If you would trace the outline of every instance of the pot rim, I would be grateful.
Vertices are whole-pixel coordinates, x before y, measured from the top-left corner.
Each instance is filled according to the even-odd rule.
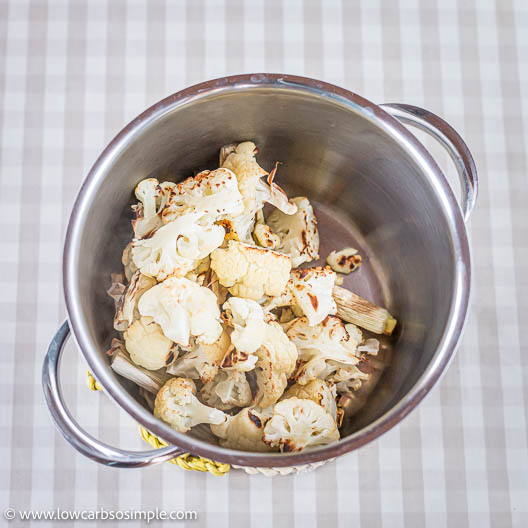
[[[471,266],[469,244],[466,229],[458,203],[445,176],[428,151],[407,128],[377,105],[350,91],[322,81],[293,75],[260,73],[229,76],[200,83],[173,94],[154,104],[133,120],[114,137],[95,162],[83,182],[72,209],[65,237],[63,259],[63,286],[67,313],[73,336],[94,375],[110,398],[143,426],[170,443],[195,454],[219,461],[243,466],[274,467],[294,466],[330,459],[356,449],[375,439],[401,421],[427,394],[445,371],[455,352],[464,327],[470,298]],[[76,284],[78,251],[84,222],[100,182],[104,179],[108,168],[130,141],[167,112],[204,97],[225,92],[259,88],[272,88],[302,92],[330,100],[361,115],[383,129],[413,157],[436,192],[446,218],[456,262],[456,275],[454,279],[454,292],[447,323],[442,339],[431,361],[417,382],[399,402],[372,423],[333,444],[291,454],[246,452],[223,448],[175,431],[142,406],[118,383],[113,380],[109,368],[98,358],[99,350],[91,340],[83,320]]]

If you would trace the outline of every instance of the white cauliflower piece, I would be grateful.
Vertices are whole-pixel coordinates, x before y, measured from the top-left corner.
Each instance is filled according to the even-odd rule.
[[[270,173],[264,170],[256,161],[257,148],[253,142],[244,142],[237,145],[230,145],[222,148],[220,152],[220,161],[222,166],[234,172],[237,178],[239,189],[244,199],[244,211],[242,215],[232,217],[235,229],[241,241],[251,243],[251,234],[255,221],[255,214],[268,202],[274,205],[286,214],[293,214],[298,209],[295,205],[289,202],[285,193],[278,185],[273,182],[276,168]],[[268,176],[268,185],[261,180],[262,176]]]
[[[272,232],[271,228],[267,225],[262,223],[257,223],[254,228],[253,233],[253,237],[258,244],[262,247],[270,249],[276,249],[280,244],[280,237]]]
[[[212,381],[218,373],[219,367],[230,345],[230,340],[228,334],[223,330],[218,340],[211,344],[207,344],[196,342],[190,351],[180,358],[167,368],[167,372],[170,374],[193,379],[200,379],[202,383],[206,384]]]
[[[211,252],[222,244],[225,233],[223,227],[216,225],[202,225],[198,224],[199,214],[195,213],[190,213],[180,217],[158,229],[151,238],[138,240],[134,239],[131,252],[133,261],[143,274],[156,277],[159,282],[171,276],[182,276],[191,271],[199,264],[200,260],[208,256]]]
[[[118,300],[114,320],[114,328],[118,331],[125,331],[140,315],[137,307],[139,300],[144,293],[156,284],[155,278],[150,277],[142,274],[137,270],[132,277],[122,297]]]
[[[332,295],[333,286],[334,286],[336,275],[329,267],[314,267],[303,269],[293,269],[290,275],[290,278],[282,295],[271,299],[264,304],[264,310],[270,310],[277,307],[290,306],[301,315],[306,315],[310,326],[314,326],[320,323],[329,315],[336,313],[337,307]]]
[[[175,185],[168,201],[162,213],[163,222],[168,223],[189,212],[198,213],[208,218],[213,222],[226,215],[238,216],[244,212],[244,201],[238,187],[237,176],[230,170],[223,167],[213,171],[206,170]]]
[[[332,416],[324,410],[322,406],[309,399],[302,399],[293,397],[281,401],[275,405],[272,418],[266,424],[264,430],[264,442],[273,447],[279,447],[281,452],[297,452],[309,447],[328,444],[339,440],[340,436],[336,423]]]
[[[158,393],[155,400],[154,415],[167,423],[178,432],[185,433],[198,424],[221,424],[226,421],[226,416],[222,411],[206,406],[200,402],[196,396],[196,387],[192,380],[184,378],[172,378],[164,384]]]
[[[157,179],[153,178],[148,178],[143,180],[136,186],[135,193],[136,197],[141,203],[133,207],[136,213],[136,218],[132,223],[135,236],[138,239],[147,237],[157,230],[162,224],[161,213],[167,201],[174,184],[170,182],[159,183]]]
[[[287,196],[283,189],[274,182],[275,177],[279,163],[278,161],[273,169],[269,174],[267,178],[267,186],[260,180],[258,185],[263,195],[266,202],[267,202],[274,206],[283,213],[287,215],[294,215],[297,211],[297,205],[289,201]]]
[[[293,378],[300,384],[305,384],[316,378],[324,378],[328,362],[333,361],[347,365],[356,365],[361,359],[357,349],[363,338],[360,330],[353,324],[344,324],[342,320],[335,316],[328,316],[323,322],[315,326],[310,326],[306,317],[302,317],[294,321],[287,330],[287,334],[292,343],[296,345],[299,355],[300,363]]]
[[[267,407],[275,403],[282,395],[287,385],[288,379],[293,372],[295,368],[298,356],[296,347],[288,338],[279,323],[271,322],[267,324],[265,337],[261,347],[256,352],[258,359],[255,369],[256,376],[257,392],[255,399],[255,404],[263,408]]]
[[[326,262],[334,271],[345,274],[349,274],[353,271],[357,270],[361,266],[362,260],[361,256],[358,253],[357,249],[349,247],[338,251],[332,251],[327,257]]]
[[[138,303],[138,308],[141,315],[150,316],[161,326],[165,335],[179,345],[187,348],[190,344],[190,336],[196,337],[197,343],[208,344],[213,344],[219,339],[222,332],[222,327],[220,323],[220,313],[215,294],[209,289],[182,277],[172,277],[153,287],[143,294]]]
[[[149,370],[157,370],[171,364],[173,360],[177,357],[178,352],[173,342],[164,335],[160,326],[150,317],[141,317],[133,322],[123,334],[126,349],[134,363]]]
[[[251,371],[255,366],[258,357],[252,354],[261,346],[266,334],[267,323],[264,320],[264,313],[260,305],[253,300],[236,297],[232,297],[224,303],[223,308],[224,309],[223,318],[234,329],[231,335],[231,342],[234,348],[227,353],[222,364],[222,368],[244,371]]]
[[[199,394],[201,400],[208,405],[225,411],[238,407],[246,407],[251,404],[252,394],[250,386],[243,372],[235,371],[220,371],[215,378],[205,384]]]
[[[379,340],[372,338],[366,340],[356,348],[361,355],[361,361],[356,365],[348,365],[333,361],[327,361],[322,376],[328,382],[335,385],[338,394],[348,394],[352,391],[358,390],[364,383],[369,381],[371,377],[371,371],[370,362],[368,362],[366,354],[377,356],[379,349]]]
[[[362,344],[358,346],[358,352],[364,354],[368,354],[376,356],[378,354],[380,345],[379,340],[374,338],[370,338],[365,340]]]
[[[331,315],[326,317],[324,321],[315,326],[310,326],[307,317],[298,318],[289,328],[287,334],[289,338],[296,346],[301,360],[309,359],[314,356],[322,357],[348,364],[357,364],[360,358],[357,349],[363,338],[360,330],[353,323],[346,324],[336,316]]]
[[[231,335],[231,341],[236,348],[250,354],[256,351],[261,345],[264,339],[266,332],[266,324],[264,321],[264,313],[261,306],[253,300],[236,297],[230,297],[223,305],[223,309],[225,313],[224,318],[234,329]]]
[[[220,148],[219,155],[219,166],[222,167],[226,159],[231,153],[235,152],[237,146],[236,142],[231,144],[225,145]]]
[[[286,214],[293,214],[298,209],[295,205],[288,202],[288,198],[284,192],[278,185],[273,182],[277,166],[269,173],[262,168],[256,161],[256,157],[258,150],[254,143],[248,141],[241,143],[234,147],[230,146],[221,149],[221,166],[234,172],[237,178],[240,191],[244,199],[246,212],[254,210],[254,213],[261,209],[265,202],[268,202],[281,210]],[[267,185],[260,179],[264,176],[267,176]]]
[[[348,365],[334,361],[327,361],[325,367],[321,375],[328,383],[334,385],[338,394],[346,394],[359,389],[365,380],[366,382],[370,377],[368,373],[366,373],[359,369],[357,365]]]
[[[235,296],[255,300],[259,300],[264,295],[275,296],[280,294],[284,289],[288,280],[291,267],[291,260],[286,256],[271,250],[251,246],[236,241],[230,240],[227,249],[215,249],[211,255],[211,267],[215,272],[221,284],[228,287],[230,293]]]
[[[225,370],[230,370],[242,372],[248,372],[254,369],[258,358],[257,356],[237,349],[232,345],[225,355],[221,364],[221,368]]]
[[[234,173],[238,181],[238,187],[244,199],[245,210],[248,211],[259,209],[264,203],[261,203],[256,207],[258,184],[263,176],[267,176],[268,172],[263,169],[256,161],[256,156],[258,149],[254,143],[247,141],[239,144],[226,156],[221,167],[228,169]]]
[[[123,251],[122,256],[122,262],[126,279],[129,281],[134,273],[137,271],[137,267],[134,263],[132,259],[131,248],[132,250],[132,240],[127,245]]]
[[[296,213],[292,215],[288,215],[278,210],[273,211],[266,220],[268,224],[274,233],[280,237],[281,241],[277,249],[291,258],[294,269],[303,263],[319,259],[319,236],[317,228],[317,221],[312,206],[306,197],[296,197],[291,200],[297,207]]]
[[[252,233],[255,223],[255,214],[254,209],[248,213],[245,213],[229,220],[232,226],[233,235],[230,239],[238,240],[245,243],[249,244],[253,244]]]
[[[319,379],[315,379],[304,385],[302,385],[297,383],[291,386],[284,394],[282,399],[287,399],[293,397],[304,399],[309,399],[320,405],[337,421],[336,386],[327,384],[324,380]]]
[[[274,450],[263,442],[263,436],[264,428],[267,418],[266,414],[256,407],[242,409],[238,414],[232,416],[228,416],[225,422],[220,425],[211,425],[211,430],[219,439],[220,446],[238,450],[262,452],[268,452]]]

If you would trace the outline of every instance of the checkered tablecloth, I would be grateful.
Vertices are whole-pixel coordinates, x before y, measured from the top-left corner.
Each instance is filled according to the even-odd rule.
[[[528,351],[522,331],[528,331],[528,4],[523,0],[430,0],[192,1],[53,1],[0,0],[0,363],[0,508],[45,510],[134,509],[196,510],[199,518],[188,526],[284,526],[441,527],[528,527]],[[61,283],[62,240],[74,196],[85,174],[106,143],[132,118],[161,97],[203,80],[231,74],[262,71],[283,72],[319,78],[345,87],[375,102],[405,102],[422,106],[445,117],[469,143],[480,173],[480,196],[470,227],[474,261],[473,302],[465,335],[451,369],[414,413],[382,438],[309,474],[271,479],[234,470],[223,478],[183,470],[170,464],[143,470],[117,470],[96,465],[78,454],[56,433],[44,405],[40,381],[41,364],[48,343],[64,317]],[[72,344],[62,365],[69,406],[87,430],[118,447],[143,448],[135,423],[100,394],[89,392],[84,383],[86,366]],[[441,163],[447,167],[447,156],[439,153]]]

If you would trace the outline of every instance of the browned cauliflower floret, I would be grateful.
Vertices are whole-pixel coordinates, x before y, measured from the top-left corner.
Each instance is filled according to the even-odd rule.
[[[130,282],[132,275],[136,272],[137,268],[132,259],[131,248],[132,250],[132,240],[127,245],[123,251],[122,256],[122,262],[126,279]]]
[[[222,166],[234,172],[237,178],[239,190],[244,199],[244,213],[236,216],[231,215],[236,233],[241,241],[252,243],[251,234],[255,221],[255,214],[262,209],[265,202],[272,204],[287,215],[295,213],[297,206],[289,201],[283,190],[273,181],[275,176],[276,168],[270,173],[261,168],[256,160],[257,148],[254,143],[248,141],[235,145],[228,145],[220,150],[220,162]],[[262,180],[262,176],[267,176],[267,184]]]
[[[253,231],[253,237],[259,246],[270,249],[276,249],[280,244],[280,237],[272,232],[271,228],[267,225],[263,223],[257,223]]]
[[[255,399],[255,404],[263,408],[267,407],[275,403],[282,395],[287,385],[288,378],[293,372],[295,368],[298,354],[295,345],[290,341],[280,325],[275,322],[270,322],[267,326],[265,338],[261,346],[256,352],[258,358],[255,369],[258,390]]]
[[[132,324],[134,320],[138,319],[140,316],[137,306],[140,298],[145,292],[156,284],[155,279],[151,277],[141,274],[138,270],[132,276],[124,294],[118,302],[114,319],[114,328],[119,331],[124,331]]]
[[[256,408],[244,408],[237,414],[233,416],[228,416],[226,421],[220,425],[211,425],[211,431],[220,439],[219,444],[223,447],[234,449],[247,451],[268,452],[274,450],[263,442],[263,436],[264,428],[267,418],[265,414],[260,410]]]
[[[270,299],[263,306],[266,311],[278,307],[290,306],[296,312],[307,317],[310,326],[314,326],[320,323],[329,315],[336,313],[337,307],[332,295],[332,292],[335,281],[336,275],[329,267],[314,267],[310,268],[301,268],[293,269],[285,289],[281,295]]]
[[[362,260],[356,249],[350,247],[337,251],[332,251],[328,256],[326,260],[327,264],[335,271],[345,274],[348,274],[356,270],[361,266]]]
[[[361,355],[357,348],[363,339],[361,332],[354,324],[345,324],[337,316],[329,316],[317,326],[310,326],[306,317],[302,317],[294,321],[287,330],[287,335],[295,345],[299,353],[300,364],[297,369],[294,377],[298,383],[305,384],[315,378],[324,378],[328,362],[333,361],[347,365],[356,365],[360,360]]]
[[[143,294],[138,304],[138,308],[141,315],[153,317],[156,322],[161,326],[165,335],[181,346],[188,348],[191,336],[196,338],[199,343],[212,344],[219,339],[222,332],[222,327],[220,323],[220,313],[217,303],[217,298],[211,290],[185,278],[172,277],[153,287]]]
[[[224,228],[218,225],[208,223],[200,224],[200,213],[188,213],[178,217],[173,221],[160,227],[150,238],[134,239],[131,251],[133,261],[143,274],[155,277],[158,281],[162,281],[171,276],[183,276],[197,267],[202,259],[208,256],[212,251],[223,243],[225,232]]]
[[[132,223],[135,236],[136,239],[141,239],[151,235],[162,225],[161,212],[164,208],[174,184],[170,182],[159,183],[157,179],[152,178],[148,178],[139,182],[135,190],[136,197],[141,203],[132,207],[136,213],[136,218]]]
[[[211,344],[207,344],[195,342],[191,350],[172,364],[167,370],[168,373],[193,379],[199,379],[204,383],[211,382],[217,374],[222,360],[230,345],[230,340],[228,334],[223,330],[218,340]]]
[[[284,289],[289,278],[291,267],[291,260],[286,256],[274,251],[245,244],[231,240],[227,249],[215,249],[211,255],[211,267],[215,272],[221,284],[227,287],[232,295],[239,297],[258,300],[265,295],[274,296],[279,295]]]
[[[238,407],[246,407],[250,405],[252,400],[252,394],[250,386],[243,372],[233,371],[220,371],[215,378],[204,385],[199,394],[201,400],[207,405],[226,411]]]
[[[305,448],[328,444],[339,440],[339,432],[335,421],[331,415],[324,410],[322,406],[309,399],[303,399],[292,397],[281,401],[275,405],[272,418],[266,424],[264,430],[264,442],[273,447],[279,447],[281,452],[292,452],[301,451]]]
[[[317,221],[312,207],[307,198],[303,197],[292,198],[292,202],[297,205],[297,212],[292,215],[285,214],[279,210],[273,211],[266,220],[272,231],[280,237],[281,241],[277,249],[282,252],[291,257],[294,269],[304,262],[310,262],[319,258],[319,236],[317,228]]]
[[[184,378],[172,378],[161,388],[156,397],[154,411],[154,415],[158,418],[166,422],[174,429],[182,433],[188,432],[191,428],[199,424],[220,424],[226,421],[226,416],[222,411],[206,406],[200,402],[196,396],[196,387],[192,380]]]
[[[177,357],[178,351],[173,342],[164,335],[160,326],[149,317],[141,317],[135,321],[123,334],[126,348],[132,360],[138,365],[150,370],[157,370],[163,367],[171,364],[175,357]]]
[[[220,168],[214,171],[206,170],[177,184],[173,188],[168,201],[162,213],[162,218],[164,223],[172,221],[178,217],[189,212],[199,213],[213,222],[226,215],[238,216],[244,212],[243,198],[238,188],[237,178],[233,172],[225,168]]]
[[[222,316],[229,326],[233,328],[231,335],[232,348],[226,355],[222,364],[222,368],[238,370],[246,372],[252,370],[255,366],[258,357],[253,354],[261,345],[265,337],[267,325],[264,319],[264,313],[260,305],[253,300],[236,297],[230,297],[223,305],[224,312]]]
[[[250,210],[255,209],[255,202],[257,199],[257,189],[262,177],[268,175],[268,172],[261,167],[256,160],[256,156],[258,150],[254,143],[248,141],[238,144],[226,157],[221,166],[230,170],[236,175],[238,182],[238,187],[244,199],[245,209]]]
[[[287,399],[293,397],[304,399],[309,399],[320,405],[336,420],[337,415],[336,394],[336,390],[335,386],[327,384],[326,382],[320,379],[314,379],[305,385],[295,384],[290,387],[284,394],[282,399]]]

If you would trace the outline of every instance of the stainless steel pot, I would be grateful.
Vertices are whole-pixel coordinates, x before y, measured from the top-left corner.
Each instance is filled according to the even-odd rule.
[[[424,109],[395,104],[378,106],[342,88],[315,80],[285,75],[260,74],[229,77],[203,83],[167,97],[136,118],[113,139],[90,171],[76,199],[65,239],[63,276],[68,322],[64,323],[50,345],[43,367],[43,385],[48,407],[59,431],[74,448],[98,462],[119,467],[137,467],[161,462],[185,452],[243,466],[266,467],[296,466],[336,457],[370,442],[400,421],[424,397],[445,370],[460,339],[468,307],[471,274],[469,246],[464,221],[469,219],[477,193],[477,175],[471,155],[459,135],[444,121]],[[112,372],[105,354],[112,331],[113,306],[105,293],[110,273],[120,269],[120,254],[130,235],[130,202],[136,182],[148,175],[180,179],[205,166],[214,167],[220,145],[247,139],[257,142],[262,153],[258,160],[270,168],[275,160],[281,160],[280,181],[292,195],[304,194],[316,201],[331,224],[321,221],[323,240],[334,238],[333,246],[345,245],[340,233],[350,233],[369,260],[353,289],[388,307],[401,323],[393,342],[394,356],[374,394],[338,443],[295,454],[264,454],[227,450],[173,430],[144,407],[134,388]],[[162,450],[130,452],[106,446],[82,430],[65,407],[58,381],[59,359],[70,328],[81,351],[105,392],[138,422],[172,445]],[[424,147],[400,122],[410,124],[428,132],[446,147],[457,167],[463,187],[462,212],[442,172]]]

